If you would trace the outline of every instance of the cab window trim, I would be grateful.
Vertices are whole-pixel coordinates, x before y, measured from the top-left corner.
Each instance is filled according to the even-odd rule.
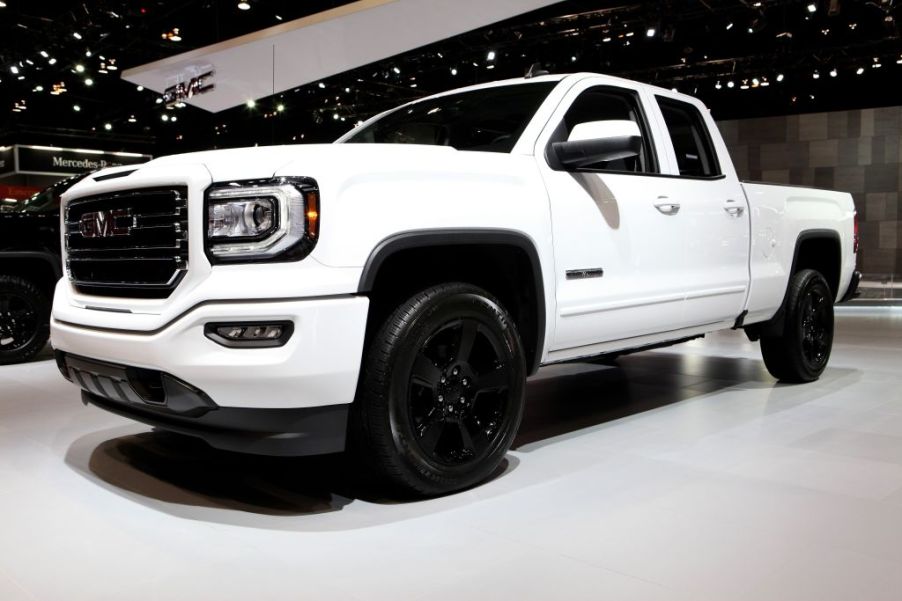
[[[575,98],[569,104],[554,129],[545,146],[545,155],[546,161],[551,169],[575,172],[640,176],[665,176],[669,175],[661,172],[658,150],[653,131],[650,126],[641,94],[638,90],[606,84],[599,84],[590,86],[578,92]],[[566,130],[565,119],[571,108],[583,95],[593,91],[613,92],[631,101],[636,112],[639,126],[648,163],[644,171],[631,171],[608,169],[584,168],[569,170],[556,167],[549,159],[553,152],[552,147],[553,143],[557,141],[555,137],[560,130]]]
[[[665,107],[686,112],[696,123],[701,137],[702,149],[708,153],[711,163],[712,174],[702,175],[687,175],[680,172],[673,175],[675,177],[706,180],[721,179],[725,177],[716,148],[707,123],[701,111],[692,103],[664,96],[656,95],[655,99],[662,118],[663,124],[671,143],[677,162],[675,168],[680,171],[679,158],[672,133],[664,115]]]

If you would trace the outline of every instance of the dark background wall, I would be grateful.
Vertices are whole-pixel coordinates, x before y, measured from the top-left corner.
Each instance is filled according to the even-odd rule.
[[[878,278],[892,277],[897,281],[902,279],[902,193],[902,107],[881,108],[718,122],[742,179],[809,186],[846,191],[853,194],[860,221],[861,249],[859,268],[867,275]]]

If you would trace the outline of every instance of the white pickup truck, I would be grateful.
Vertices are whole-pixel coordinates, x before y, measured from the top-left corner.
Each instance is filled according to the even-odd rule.
[[[295,455],[344,451],[397,487],[420,494],[440,494],[474,485],[493,473],[510,447],[523,413],[526,378],[546,364],[594,359],[680,342],[720,329],[741,329],[761,343],[765,364],[774,376],[789,383],[815,380],[827,365],[833,338],[833,305],[853,295],[857,287],[855,210],[850,194],[740,182],[710,113],[697,99],[669,91],[600,74],[534,77],[482,85],[425,98],[377,116],[332,144],[213,151],[160,158],[142,166],[107,169],[84,179],[64,195],[63,226],[65,277],[56,287],[51,335],[61,373],[82,389],[82,401],[163,429],[200,437],[215,447],[259,454]]]

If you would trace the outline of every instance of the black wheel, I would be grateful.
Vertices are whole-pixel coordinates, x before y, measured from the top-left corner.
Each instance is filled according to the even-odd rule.
[[[761,348],[765,364],[772,375],[781,381],[799,383],[817,380],[826,367],[831,353],[834,329],[833,297],[828,284],[819,272],[812,270],[802,270],[791,278],[785,313],[785,322],[782,336],[761,337]]]
[[[23,362],[33,358],[45,345],[49,337],[49,324],[50,306],[46,295],[30,281],[15,276],[0,276],[0,365]]]
[[[437,495],[467,488],[489,477],[497,469],[517,432],[523,412],[526,370],[522,347],[514,322],[498,302],[486,292],[470,285],[455,283],[432,287],[407,300],[390,315],[369,344],[351,417],[349,446],[357,459],[408,494]]]

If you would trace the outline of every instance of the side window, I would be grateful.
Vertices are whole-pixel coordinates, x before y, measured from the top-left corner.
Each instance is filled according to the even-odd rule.
[[[677,159],[680,175],[694,177],[713,177],[721,174],[710,136],[701,114],[695,106],[684,102],[658,97],[657,99],[673,144]]]
[[[602,86],[591,88],[581,93],[573,103],[552,138],[551,142],[563,141],[567,140],[574,127],[579,124],[588,122],[614,120],[629,120],[637,123],[642,134],[643,142],[639,157],[605,162],[592,165],[587,170],[630,172],[639,173],[658,173],[657,165],[647,123],[642,112],[638,95],[628,90]]]

